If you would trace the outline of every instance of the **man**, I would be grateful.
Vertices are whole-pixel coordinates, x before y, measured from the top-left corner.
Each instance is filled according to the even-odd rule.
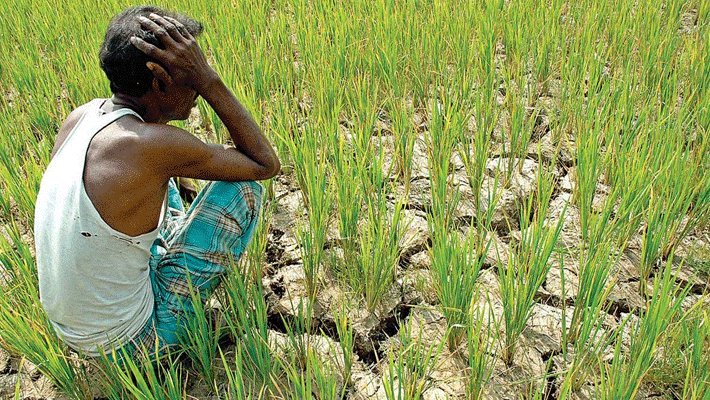
[[[91,101],[72,112],[58,132],[51,161],[42,179],[35,210],[35,233],[41,301],[58,334],[73,348],[92,357],[123,348],[131,357],[146,349],[150,355],[180,342],[181,326],[192,311],[190,288],[198,289],[203,300],[209,297],[232,262],[238,260],[253,233],[258,218],[263,188],[253,181],[271,178],[280,170],[279,159],[256,123],[209,65],[194,37],[202,32],[202,25],[188,17],[145,5],[128,9],[111,20],[100,53],[101,66],[110,81],[113,97]],[[206,144],[183,130],[166,124],[170,120],[185,120],[199,95],[213,108],[229,132],[234,146]],[[185,213],[172,177],[187,177],[212,181],[198,195]]]

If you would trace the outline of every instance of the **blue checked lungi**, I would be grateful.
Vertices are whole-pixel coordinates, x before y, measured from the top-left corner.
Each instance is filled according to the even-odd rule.
[[[180,344],[187,320],[194,312],[190,287],[199,292],[199,298],[206,302],[221,282],[228,268],[239,260],[253,235],[259,217],[264,187],[255,182],[210,182],[202,189],[185,213],[176,183],[171,179],[168,191],[168,214],[151,249],[150,272],[155,301],[154,312],[141,331],[127,343],[123,344],[121,351],[111,357],[121,359],[126,356],[133,358],[153,357],[172,346]]]

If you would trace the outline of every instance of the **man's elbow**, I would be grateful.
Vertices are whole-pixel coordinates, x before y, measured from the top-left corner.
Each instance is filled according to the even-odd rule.
[[[278,158],[274,157],[272,161],[262,166],[262,170],[260,174],[260,180],[264,180],[272,178],[280,172],[281,166],[280,162]]]

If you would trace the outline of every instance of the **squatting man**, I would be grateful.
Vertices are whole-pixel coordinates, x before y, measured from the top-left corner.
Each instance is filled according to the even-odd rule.
[[[208,299],[232,263],[240,258],[254,231],[259,216],[263,189],[256,181],[273,177],[280,170],[279,158],[257,124],[209,64],[195,39],[204,29],[200,23],[188,17],[147,5],[128,9],[111,19],[99,54],[101,66],[107,76],[113,96],[107,99],[96,99],[72,111],[58,132],[51,160],[42,179],[35,210],[35,237],[41,302],[58,334],[69,346],[88,356],[112,355],[118,349],[124,357],[152,356],[180,342],[185,319],[193,312],[190,288],[198,289],[202,299]],[[199,95],[210,105],[228,130],[234,146],[209,144],[166,122],[187,119]],[[184,177],[211,181],[199,193],[185,212],[174,177]]]

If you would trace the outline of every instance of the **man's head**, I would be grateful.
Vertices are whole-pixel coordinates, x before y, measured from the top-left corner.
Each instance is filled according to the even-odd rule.
[[[104,40],[99,53],[100,65],[110,82],[111,91],[115,94],[122,94],[134,97],[140,97],[150,90],[154,79],[154,74],[146,65],[148,61],[156,62],[134,46],[130,41],[131,36],[136,36],[162,49],[163,45],[152,33],[142,29],[137,16],[147,16],[152,13],[171,17],[181,22],[194,37],[202,33],[203,27],[201,23],[184,15],[164,10],[158,7],[144,5],[132,7],[113,17],[108,26]]]

